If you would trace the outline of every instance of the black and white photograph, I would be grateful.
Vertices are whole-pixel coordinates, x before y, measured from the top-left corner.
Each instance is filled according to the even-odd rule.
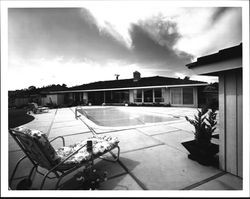
[[[59,1],[1,1],[1,8],[1,196],[21,197],[29,196],[112,197],[139,196],[150,197],[226,197],[249,197],[249,1],[183,1],[152,1],[148,0],[118,1]]]

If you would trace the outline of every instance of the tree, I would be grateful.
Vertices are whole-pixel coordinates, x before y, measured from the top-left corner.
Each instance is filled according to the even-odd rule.
[[[185,80],[190,80],[190,77],[189,76],[185,76],[184,79]]]
[[[28,90],[35,90],[37,88],[34,86],[30,86],[29,85]]]

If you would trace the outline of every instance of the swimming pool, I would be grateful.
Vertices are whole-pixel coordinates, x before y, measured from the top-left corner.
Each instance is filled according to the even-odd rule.
[[[172,121],[176,120],[178,119],[171,116],[161,116],[153,114],[145,113],[137,111],[138,112],[132,111],[134,112],[124,110],[117,107],[108,107],[106,108],[86,108],[78,109],[79,112],[84,115],[89,119],[96,124],[100,126],[113,127],[128,126],[143,125],[149,123],[156,123]]]

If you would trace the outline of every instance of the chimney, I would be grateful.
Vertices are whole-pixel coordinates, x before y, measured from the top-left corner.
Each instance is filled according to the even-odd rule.
[[[133,81],[135,82],[140,80],[141,76],[141,74],[137,71],[136,70],[133,74]]]

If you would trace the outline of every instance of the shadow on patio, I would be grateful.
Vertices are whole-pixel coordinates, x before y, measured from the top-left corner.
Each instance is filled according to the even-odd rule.
[[[140,163],[136,161],[130,159],[124,158],[120,158],[120,160],[116,163],[108,162],[104,160],[96,160],[99,162],[95,163],[95,164],[93,168],[96,169],[97,175],[102,176],[104,172],[108,173],[107,177],[107,181],[105,181],[101,182],[99,187],[96,189],[105,190],[112,190],[116,189],[123,190],[128,190],[132,188],[128,185],[124,185],[123,179],[128,178],[130,171],[128,171],[126,167],[123,166],[123,162],[125,162],[131,166],[131,168],[135,168]],[[68,180],[65,180],[62,184],[61,189],[64,190],[83,190],[85,189],[83,183],[83,181],[79,181],[78,178],[82,171],[78,170],[79,171],[70,176]],[[138,185],[138,189],[142,189],[139,187]]]

